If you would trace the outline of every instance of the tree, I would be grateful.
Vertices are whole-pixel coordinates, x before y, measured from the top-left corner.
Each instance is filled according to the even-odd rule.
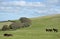
[[[31,25],[31,20],[30,19],[25,17],[22,17],[19,19],[21,22],[22,23],[26,26],[26,25],[29,26]]]

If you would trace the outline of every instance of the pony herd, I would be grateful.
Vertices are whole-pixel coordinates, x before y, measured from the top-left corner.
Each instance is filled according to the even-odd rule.
[[[52,31],[57,32],[58,32],[58,29],[52,28],[54,29],[46,29],[46,32],[54,32]],[[14,35],[5,33],[4,36],[9,36],[7,37],[12,36]]]
[[[58,32],[58,29],[52,28],[54,29],[46,29],[46,32]]]

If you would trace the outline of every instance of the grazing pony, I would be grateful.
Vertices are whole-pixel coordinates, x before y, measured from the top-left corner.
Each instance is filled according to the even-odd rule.
[[[14,36],[11,34],[4,34],[4,36]]]
[[[55,32],[58,32],[58,29],[53,28],[54,33]]]
[[[46,29],[46,32],[52,32],[52,29]]]

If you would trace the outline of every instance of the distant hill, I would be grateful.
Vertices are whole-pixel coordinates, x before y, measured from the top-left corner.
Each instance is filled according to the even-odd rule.
[[[29,18],[32,20],[32,24],[31,27],[29,27],[21,29],[14,31],[8,31],[4,32],[0,31],[0,38],[3,39],[5,39],[3,38],[7,39],[7,38],[10,39],[10,38],[13,39],[60,39],[60,14],[56,14],[58,15],[52,15],[40,17],[34,18]],[[58,29],[58,32],[46,32],[45,29],[47,28],[54,28]],[[5,37],[1,36],[5,33],[9,33],[13,34],[13,37],[6,37],[6,38]],[[5,24],[9,25],[10,24],[12,23],[10,22],[3,22],[5,23],[0,23],[0,28]],[[15,21],[16,21],[16,20],[15,19]],[[18,22],[18,21],[17,20],[17,22]]]

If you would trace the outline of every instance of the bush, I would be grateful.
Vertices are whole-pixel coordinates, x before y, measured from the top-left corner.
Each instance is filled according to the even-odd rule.
[[[21,23],[27,22],[31,22],[31,20],[25,17],[21,17],[19,20],[21,21]]]
[[[31,23],[31,20],[30,19],[25,17],[22,17],[18,20],[22,21],[20,22],[25,24],[23,25],[29,25],[30,27]]]
[[[27,23],[22,23],[24,27],[29,27],[31,25]]]
[[[17,29],[22,28],[23,24],[22,26],[22,23],[18,22],[13,22],[10,26],[9,25],[10,29],[16,30]]]
[[[11,29],[7,26],[9,25],[5,25],[2,27],[2,31],[5,31]]]
[[[8,20],[9,23],[11,20]]]
[[[10,29],[12,29],[15,30],[21,28],[27,27],[31,25],[31,20],[25,17],[20,18],[19,21],[16,21],[12,23],[11,25],[9,25]],[[21,21],[21,22],[20,22]]]

